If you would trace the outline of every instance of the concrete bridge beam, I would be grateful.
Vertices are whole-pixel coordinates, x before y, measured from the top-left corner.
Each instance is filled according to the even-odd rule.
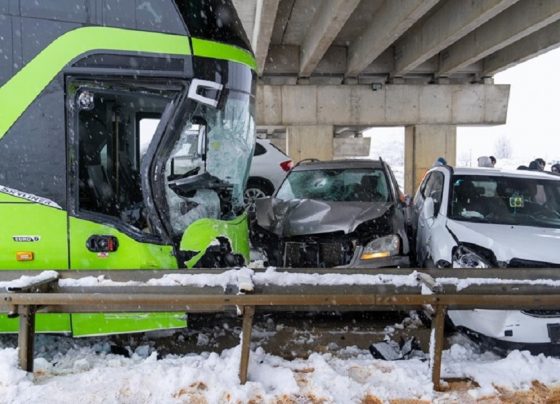
[[[494,85],[490,84],[470,85],[400,85],[385,85],[380,88],[367,85],[285,85],[281,86],[259,85],[257,89],[257,125],[266,126],[321,125],[354,126],[366,127],[377,126],[436,125],[493,125],[505,123],[509,96],[509,85]]]
[[[438,0],[392,0],[390,1],[385,1],[373,18],[368,27],[355,42],[351,44],[348,50],[348,64],[345,77],[356,77],[406,31],[438,2]]]
[[[280,0],[258,0],[256,4],[255,22],[251,39],[251,43],[254,50],[257,63],[258,74],[262,76],[270,44],[273,29]]]
[[[558,21],[532,34],[513,44],[506,47],[484,59],[482,73],[483,76],[491,76],[510,67],[528,60],[540,55],[560,46],[560,21]]]
[[[535,32],[560,19],[560,0],[531,1],[520,1],[448,48],[441,56],[440,75],[448,75],[458,71],[511,44]]]
[[[309,77],[316,68],[319,63],[346,22],[361,0],[326,0],[314,22],[310,27],[301,48],[300,69],[299,76],[304,77]]]
[[[519,0],[477,0],[473,1],[455,0],[449,0],[423,23],[416,26],[395,43],[395,68],[394,75],[402,75],[411,71],[452,44],[518,1]]]

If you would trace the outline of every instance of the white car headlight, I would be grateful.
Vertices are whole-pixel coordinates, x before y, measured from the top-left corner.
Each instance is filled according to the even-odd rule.
[[[390,235],[388,236],[380,237],[368,243],[363,250],[360,259],[363,260],[368,260],[387,257],[391,256],[398,255],[400,250],[400,239],[398,235]]]
[[[453,256],[453,268],[490,268],[491,266],[487,261],[478,254],[469,248],[461,244],[456,250]]]

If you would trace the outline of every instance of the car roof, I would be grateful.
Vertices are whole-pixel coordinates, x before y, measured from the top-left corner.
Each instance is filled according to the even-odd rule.
[[[556,180],[560,180],[560,176],[558,176],[548,172],[543,172],[531,170],[518,170],[494,168],[476,167],[454,167],[452,172],[456,175],[488,176],[497,176],[508,177],[527,178]]]
[[[347,159],[345,160],[321,161],[305,161],[295,166],[291,171],[304,171],[308,170],[329,169],[337,169],[360,168],[374,168],[378,169],[383,168],[381,160],[357,159]]]

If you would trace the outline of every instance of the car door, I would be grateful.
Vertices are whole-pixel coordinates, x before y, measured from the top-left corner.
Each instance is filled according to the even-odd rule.
[[[416,243],[417,261],[419,265],[426,265],[428,260],[433,254],[434,249],[438,247],[433,244],[433,231],[441,227],[438,220],[443,200],[444,174],[439,171],[432,171],[425,180],[420,189],[418,201],[415,201],[415,209],[418,219],[418,226],[416,232]],[[428,206],[425,201],[430,197],[433,202],[433,214],[428,216],[426,213]]]

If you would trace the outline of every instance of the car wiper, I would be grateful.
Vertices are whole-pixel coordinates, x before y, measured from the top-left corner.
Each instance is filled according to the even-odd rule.
[[[483,217],[472,216],[470,217],[461,216],[461,219],[466,221],[482,223],[488,223],[489,221],[489,220]]]

